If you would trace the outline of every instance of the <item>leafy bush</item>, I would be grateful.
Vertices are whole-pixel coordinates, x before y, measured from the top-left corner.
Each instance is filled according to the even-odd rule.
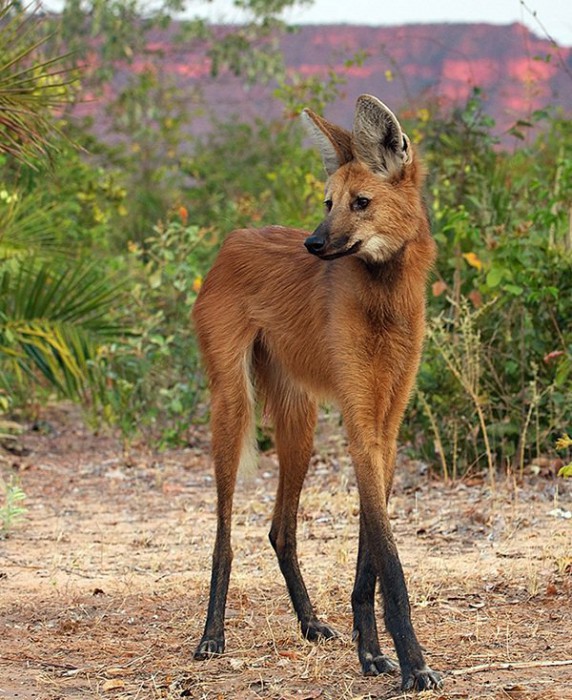
[[[492,135],[493,121],[483,113],[478,92],[463,110],[456,111],[449,120],[431,119],[418,126],[429,169],[434,234],[439,245],[438,280],[433,286],[429,314],[433,318],[419,378],[419,397],[411,409],[410,437],[422,431],[435,439],[419,446],[429,458],[434,454],[433,443],[437,445],[443,470],[454,474],[485,462],[491,472],[501,464],[520,469],[537,454],[550,451],[555,432],[561,432],[571,419],[572,343],[572,246],[569,217],[572,200],[572,130],[568,121],[538,113],[543,130],[533,144],[511,152],[499,149]]]
[[[303,144],[303,133],[298,119],[281,122],[246,124],[220,124],[210,137],[197,147],[186,167],[195,184],[188,193],[192,217],[202,225],[215,228],[220,239],[234,228],[245,226],[258,226],[277,223],[304,228],[314,228],[320,220],[323,196],[322,166],[317,153]]]
[[[124,436],[129,439],[142,431],[162,444],[172,444],[184,439],[192,412],[201,396],[202,382],[198,367],[198,356],[190,318],[191,309],[201,284],[205,263],[216,240],[211,237],[211,231],[189,224],[187,210],[182,206],[166,225],[158,224],[142,246],[132,243],[124,272],[130,281],[130,299],[125,311],[131,332],[120,341],[111,343],[101,350],[105,391],[100,398],[106,420],[119,426]]]

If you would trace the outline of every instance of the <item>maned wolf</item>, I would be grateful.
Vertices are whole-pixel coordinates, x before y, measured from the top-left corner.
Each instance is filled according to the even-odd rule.
[[[328,177],[325,193],[325,217],[313,233],[281,227],[239,230],[229,234],[198,296],[192,313],[211,388],[212,451],[216,473],[218,515],[209,604],[204,634],[195,653],[196,660],[224,652],[224,616],[231,564],[231,513],[237,470],[255,460],[255,400],[261,400],[273,421],[280,468],[279,481],[270,535],[303,634],[309,639],[330,638],[336,633],[317,618],[300,572],[296,550],[296,520],[300,494],[311,454],[318,402],[324,399],[337,402],[343,415],[360,496],[359,552],[352,601],[355,639],[363,672],[371,676],[396,670],[396,664],[380,651],[374,612],[374,592],[378,580],[383,598],[385,624],[393,639],[400,666],[403,690],[440,687],[440,676],[427,667],[410,619],[410,603],[386,508],[394,473],[397,435],[417,371],[423,341],[426,280],[436,254],[422,197],[423,168],[394,114],[374,96],[362,95],[357,101],[352,133],[305,109],[303,119],[320,150]]]

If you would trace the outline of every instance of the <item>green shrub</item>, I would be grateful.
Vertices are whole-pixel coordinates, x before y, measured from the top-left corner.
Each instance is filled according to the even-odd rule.
[[[420,394],[410,410],[409,435],[430,459],[437,443],[441,468],[453,474],[487,463],[490,472],[502,465],[520,469],[537,454],[551,452],[554,434],[570,423],[572,407],[572,243],[570,239],[570,208],[572,201],[572,130],[569,121],[538,115],[544,131],[532,144],[510,153],[499,148],[491,134],[494,124],[484,113],[477,93],[463,111],[456,111],[450,120],[428,120],[417,128],[424,131],[423,145],[428,163],[434,235],[439,245],[438,278],[430,296],[429,315],[432,319],[418,384]],[[419,434],[433,437],[419,443]]]
[[[183,206],[167,224],[157,225],[152,236],[146,239],[143,247],[132,243],[124,272],[129,280],[129,301],[124,311],[131,331],[121,341],[109,344],[101,352],[104,394],[101,399],[106,420],[119,426],[124,436],[129,439],[144,432],[147,438],[166,444],[178,443],[185,438],[191,415],[201,395],[202,381],[198,368],[197,348],[190,318],[193,303],[200,288],[203,272],[213,244],[210,231],[188,223],[186,210]]]

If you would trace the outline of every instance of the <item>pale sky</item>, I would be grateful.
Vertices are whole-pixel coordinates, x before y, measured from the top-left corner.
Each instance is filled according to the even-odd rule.
[[[407,0],[403,2],[382,2],[374,0],[315,0],[309,7],[288,11],[283,18],[292,24],[323,23],[343,23],[377,25],[396,25],[412,23],[457,22],[483,22],[495,24],[523,23],[539,36],[544,37],[546,32],[562,46],[572,46],[572,0],[479,0],[475,1],[449,0]],[[187,16],[200,15],[219,22],[240,22],[241,14],[233,5],[232,0],[215,0],[211,2],[189,0]],[[43,7],[56,10],[61,7],[61,0],[44,0]],[[536,11],[537,20],[533,15]]]
[[[465,2],[458,0],[408,0],[404,2],[377,2],[370,0],[316,0],[313,6],[298,12],[292,18],[299,22],[341,22],[390,25],[411,23],[458,22],[485,22],[495,24],[508,24],[516,21],[524,24],[538,34],[543,34],[542,30],[532,13],[536,11],[538,18],[548,33],[558,42],[564,45],[572,46],[572,2],[568,0],[527,0],[523,3],[519,0],[481,0]]]

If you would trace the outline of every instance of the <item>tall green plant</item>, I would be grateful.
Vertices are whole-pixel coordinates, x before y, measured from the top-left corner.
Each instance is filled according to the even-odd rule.
[[[6,482],[0,475],[0,540],[8,537],[10,532],[13,528],[23,517],[27,510],[24,505],[26,495],[13,476]]]

